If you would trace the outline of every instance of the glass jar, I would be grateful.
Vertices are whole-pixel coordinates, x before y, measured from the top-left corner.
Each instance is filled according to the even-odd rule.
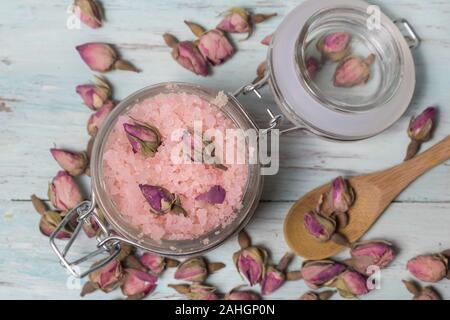
[[[228,101],[221,110],[239,129],[259,129],[237,99],[240,94],[253,93],[261,99],[260,88],[268,83],[281,114],[275,115],[268,109],[270,120],[267,131],[276,128],[284,116],[295,126],[280,133],[285,133],[294,130],[303,130],[325,138],[337,141],[348,141],[368,138],[385,130],[401,117],[406,110],[412,98],[415,86],[415,69],[410,48],[417,47],[420,41],[407,21],[401,20],[395,23],[376,8],[361,0],[310,0],[295,8],[281,23],[274,36],[268,52],[266,76],[257,83],[243,86],[233,94],[226,94]],[[257,207],[261,196],[263,181],[260,164],[248,164],[249,177],[242,200],[242,205],[232,223],[225,227],[216,229],[194,240],[172,241],[164,240],[158,242],[145,235],[127,222],[116,207],[106,189],[103,174],[103,156],[108,137],[119,116],[125,113],[138,102],[161,93],[191,93],[212,102],[218,93],[193,84],[169,82],[148,87],[133,94],[121,102],[109,116],[101,128],[95,140],[91,158],[92,197],[69,212],[50,238],[51,245],[61,262],[74,276],[82,277],[106,264],[118,255],[124,243],[165,256],[183,257],[202,254],[219,246],[248,223]],[[371,67],[371,78],[365,85],[348,88],[337,88],[332,85],[331,77],[340,63],[323,63],[320,76],[312,77],[308,69],[307,61],[310,56],[317,55],[317,43],[323,36],[335,32],[343,32],[352,35],[352,56],[364,56],[370,53],[375,56],[375,62]],[[96,250],[74,261],[68,261],[67,255],[75,239],[80,232],[84,223],[90,223],[91,218],[99,225],[102,233],[99,237]],[[79,222],[72,237],[62,250],[56,244],[56,234],[75,217]],[[93,268],[80,272],[76,266],[104,252],[108,257]],[[103,223],[95,210],[98,205],[107,220],[108,226]],[[408,33],[408,43],[398,26]],[[368,22],[375,22],[375,28],[369,28]]]

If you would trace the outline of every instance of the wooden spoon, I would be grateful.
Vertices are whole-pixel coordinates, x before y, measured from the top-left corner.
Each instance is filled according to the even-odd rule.
[[[449,136],[425,152],[408,161],[387,170],[363,176],[354,177],[349,179],[350,185],[354,188],[356,195],[356,200],[349,212],[349,224],[344,228],[339,230],[340,234],[344,235],[351,243],[355,242],[365,234],[390,204],[411,182],[432,168],[450,159],[450,136]],[[303,224],[304,214],[315,208],[320,196],[330,188],[330,183],[309,192],[294,204],[285,219],[284,228],[285,240],[292,250],[300,256],[310,260],[316,260],[325,259],[335,255],[346,248],[331,241],[323,243],[317,241],[307,232]]]

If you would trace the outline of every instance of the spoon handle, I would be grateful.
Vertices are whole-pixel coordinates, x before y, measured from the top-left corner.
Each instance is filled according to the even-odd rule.
[[[434,167],[450,159],[450,136],[447,137],[426,151],[417,156],[412,159],[390,169],[377,173],[371,175],[370,179],[382,192],[384,200],[390,202],[396,198],[398,194],[408,186],[412,182],[420,176]]]

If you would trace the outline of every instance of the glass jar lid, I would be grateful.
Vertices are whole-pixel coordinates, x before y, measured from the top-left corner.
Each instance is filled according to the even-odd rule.
[[[270,80],[273,93],[278,104],[290,121],[299,126],[306,126],[319,133],[334,139],[345,140],[356,140],[371,137],[385,130],[401,117],[409,105],[415,88],[415,70],[412,55],[406,40],[397,27],[387,16],[379,12],[379,24],[369,28],[368,23],[372,17],[369,4],[359,0],[340,0],[331,2],[324,0],[306,1],[295,9],[285,18],[277,30],[269,51]]]

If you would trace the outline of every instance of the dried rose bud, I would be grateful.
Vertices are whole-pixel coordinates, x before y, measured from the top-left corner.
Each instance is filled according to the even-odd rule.
[[[421,143],[425,142],[430,140],[434,124],[436,113],[436,108],[432,107],[428,107],[425,111],[418,116],[411,119],[408,130],[408,134],[411,139],[411,143],[409,144],[405,161],[411,159],[418,153]]]
[[[178,266],[177,270],[174,275],[175,279],[180,280],[195,282],[202,282],[206,279],[208,275],[208,271],[205,260],[200,257],[196,258],[192,258],[185,261]]]
[[[346,271],[340,274],[333,285],[338,289],[338,291],[342,297],[349,299],[355,298],[362,295],[369,293],[369,289],[367,287],[367,280],[364,276],[359,273],[355,271]]]
[[[74,180],[69,174],[64,171],[59,171],[57,175],[53,178],[52,182],[49,186],[48,195],[51,202],[54,207],[58,209],[63,211],[67,211],[75,207],[82,202],[83,198],[80,190],[78,186]]]
[[[124,280],[121,286],[122,293],[130,299],[136,300],[137,299],[142,299],[155,290],[156,286],[157,278],[150,274],[139,270],[133,269],[125,269],[124,271],[125,273]]]
[[[56,229],[57,226],[61,223],[63,218],[59,212],[51,211],[46,211],[42,216],[39,224],[39,228],[42,234],[46,236],[51,236]],[[69,239],[72,235],[72,231],[68,230],[69,229],[64,228],[56,234],[56,239]]]
[[[199,195],[195,198],[198,201],[202,201],[207,202],[211,204],[221,204],[224,202],[226,195],[226,190],[221,187],[221,186],[217,185],[212,187],[208,190],[208,191]]]
[[[408,291],[414,295],[413,300],[442,300],[441,296],[439,294],[434,288],[429,286],[429,287],[422,288],[416,283],[412,281],[407,281],[403,280],[403,282]]]
[[[190,291],[186,296],[191,300],[219,300],[219,298],[216,292],[217,290],[215,287],[196,283],[195,283],[190,286]]]
[[[261,282],[265,273],[266,267],[267,255],[266,251],[260,248],[256,247],[247,247],[233,254],[233,260],[239,273],[249,281],[250,285],[254,285]]]
[[[256,293],[252,291],[245,290],[241,290],[239,289],[243,286],[240,286],[233,289],[227,294],[225,295],[224,299],[227,300],[235,300],[248,301],[252,301],[261,300],[261,297]]]
[[[345,179],[339,177],[334,179],[332,183],[329,191],[323,194],[319,202],[317,210],[322,214],[328,216],[334,213],[347,212],[354,203],[355,199],[355,195],[354,190]]]
[[[336,222],[331,218],[325,216],[316,212],[312,211],[304,215],[304,225],[309,234],[317,240],[321,242],[326,242],[330,240],[336,231]]]
[[[123,276],[122,268],[120,262],[117,260],[113,260],[103,267],[89,274],[89,282],[86,283],[80,295],[83,296],[94,291],[98,289],[106,293],[108,293],[116,289],[121,284]],[[93,267],[94,267],[103,261],[99,261],[95,263],[94,262]]]
[[[321,52],[323,58],[331,61],[336,62],[341,60],[348,56],[351,52],[351,48],[350,44],[351,38],[350,34],[343,32],[337,32],[330,34],[326,35],[320,38],[316,45],[319,52]]]
[[[311,78],[313,78],[316,76],[317,72],[320,68],[320,64],[318,60],[314,57],[311,57],[307,59],[306,64],[306,68],[308,73]]]
[[[308,287],[312,289],[316,289],[320,288],[324,286],[329,286],[340,274],[346,270],[346,266],[343,265],[330,260],[325,260],[321,261],[306,261],[303,265],[301,271],[301,275]]]
[[[186,211],[181,207],[180,200],[176,195],[171,193],[166,189],[162,187],[149,185],[144,185],[140,184],[139,187],[143,195],[149,204],[151,212],[157,215],[163,215],[171,211],[175,213],[180,214],[187,215]]]
[[[320,293],[310,292],[308,292],[303,295],[298,299],[300,300],[308,300],[315,301],[324,300],[328,300],[332,297],[335,292],[333,291],[324,291]]]
[[[88,65],[91,70],[101,72],[107,72],[114,69],[138,72],[140,71],[130,63],[119,58],[115,50],[111,45],[103,43],[87,43],[82,45],[77,46],[76,49],[85,63]]]
[[[395,253],[390,243],[385,241],[369,241],[365,242],[361,242],[354,244],[350,252],[352,257],[350,265],[357,271],[363,274],[367,275],[369,266],[377,266],[380,268],[384,268],[388,265],[393,261],[395,257]]]
[[[199,38],[198,43],[198,48],[201,53],[205,59],[213,65],[219,65],[223,63],[233,55],[235,51],[234,47],[231,44],[224,33],[222,31],[215,29],[207,31],[203,28],[197,24],[191,22],[185,21],[186,24],[197,37]]]
[[[172,48],[172,55],[173,59],[179,63],[183,67],[198,75],[205,76],[209,75],[209,70],[207,62],[197,47],[193,42],[189,41],[185,41],[179,42],[175,37],[171,35],[166,33],[163,37],[167,45]]]
[[[448,258],[441,254],[436,254],[432,255],[421,255],[409,260],[407,264],[407,268],[412,275],[418,279],[425,282],[436,283],[440,281],[446,277],[448,272]]]
[[[124,123],[123,126],[134,153],[139,153],[145,156],[153,157],[156,153],[158,148],[161,144],[161,136],[157,128],[148,124],[139,122],[135,124]]]
[[[87,165],[87,157],[85,153],[81,153],[73,152],[61,149],[53,148],[50,151],[52,155],[61,167],[63,170],[67,171],[70,175],[74,176],[78,176],[84,173]]]
[[[270,46],[271,42],[272,44],[273,36],[275,35],[271,34],[269,35],[264,38],[263,39],[261,42],[261,44],[268,46]]]
[[[222,21],[217,25],[217,29],[227,32],[232,33],[246,33],[250,32],[251,25],[250,24],[250,14],[245,10],[241,8],[231,8],[226,14]]]
[[[96,236],[97,236],[98,233],[100,228],[95,219],[91,217],[90,218],[88,221],[89,222],[85,222],[82,227],[84,231],[88,238],[92,238]]]
[[[96,0],[75,0],[74,5],[74,12],[77,17],[85,24],[90,27],[94,29],[98,28],[102,26],[102,10],[100,6]]]
[[[263,295],[267,295],[275,291],[281,287],[284,283],[286,279],[284,272],[280,271],[275,268],[271,266],[269,266],[262,281],[261,286],[261,292]]]
[[[374,63],[375,59],[375,54],[370,54],[367,58],[355,57],[349,57],[340,63],[337,68],[334,77],[334,85],[338,87],[342,87],[349,88],[365,84],[367,83],[370,77],[370,66]]]
[[[96,76],[96,84],[85,84],[76,86],[76,91],[80,96],[87,107],[88,106],[91,110],[97,110],[104,105],[105,102],[110,98],[111,94],[111,88],[108,82],[104,79],[100,77]]]
[[[96,112],[91,115],[88,121],[87,128],[87,130],[90,136],[95,136],[99,130],[103,123],[115,106],[115,103],[112,101],[108,101]]]
[[[157,276],[161,275],[164,270],[166,266],[166,263],[165,258],[159,255],[153,253],[147,252],[145,252],[140,258],[140,263],[150,270],[151,273]]]

